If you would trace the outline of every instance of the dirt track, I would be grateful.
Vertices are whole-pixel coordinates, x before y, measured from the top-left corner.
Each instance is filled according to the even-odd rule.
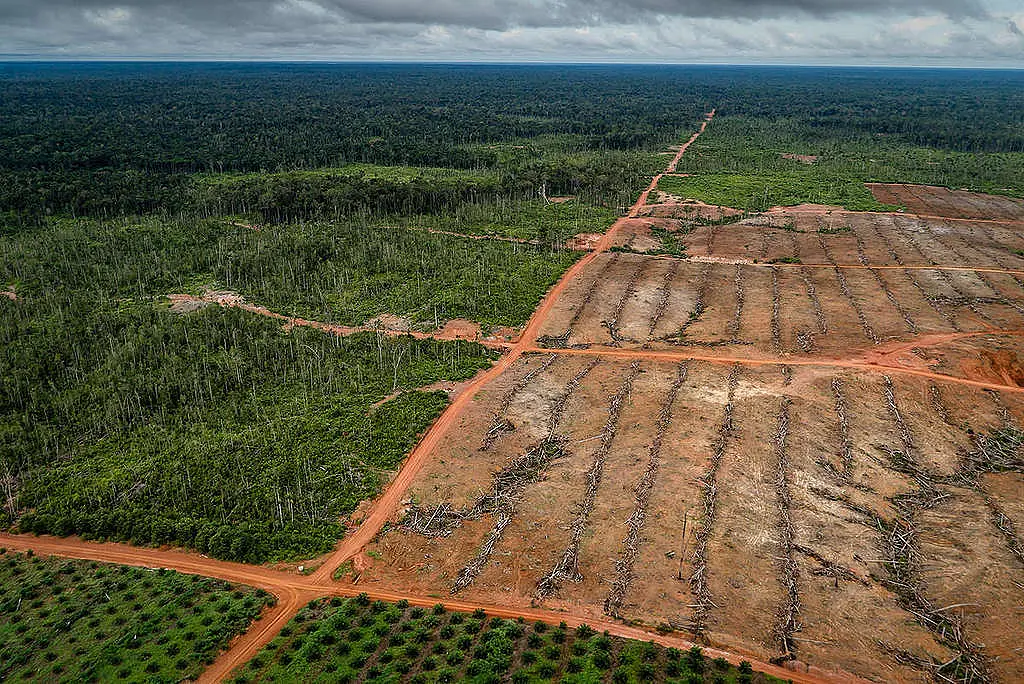
[[[464,334],[459,331],[451,332],[445,328],[430,332],[424,332],[412,330],[400,330],[386,327],[354,326],[346,326],[288,316],[274,312],[262,306],[248,303],[240,296],[231,292],[208,291],[201,297],[185,294],[168,294],[173,309],[186,310],[193,305],[215,304],[227,308],[236,308],[255,314],[284,322],[286,328],[295,327],[309,327],[332,335],[347,336],[364,332],[372,332],[390,337],[410,336],[416,339],[434,339],[447,341],[464,340],[475,341],[484,346],[496,349],[506,349],[512,345],[509,343],[481,338],[478,332]]]

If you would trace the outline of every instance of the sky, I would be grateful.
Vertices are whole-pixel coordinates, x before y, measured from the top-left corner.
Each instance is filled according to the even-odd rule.
[[[1024,0],[120,0],[0,0],[0,59],[239,59],[357,61],[455,61],[806,64],[995,67],[1024,68]]]

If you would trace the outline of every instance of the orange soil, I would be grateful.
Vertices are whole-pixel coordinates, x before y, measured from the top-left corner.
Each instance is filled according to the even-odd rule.
[[[595,249],[573,264],[550,290],[534,312],[519,339],[495,365],[478,375],[474,382],[449,405],[406,459],[398,474],[375,504],[371,513],[360,525],[357,531],[344,539],[336,550],[312,576],[317,582],[329,578],[335,569],[347,560],[360,553],[363,548],[381,529],[389,519],[418,472],[429,458],[443,434],[453,427],[456,418],[477,392],[508,369],[522,354],[533,346],[543,324],[559,297],[572,280],[588,266],[598,254],[608,249],[626,220],[635,216],[644,205],[648,195],[660,179],[660,173],[639,197],[627,216],[615,222],[596,244]],[[667,168],[672,172],[685,151],[697,138],[714,115],[714,110],[707,117],[698,131],[679,150]]]
[[[588,251],[594,249],[595,245],[600,241],[602,234],[598,233],[580,233],[567,240],[565,244],[567,249],[582,251]]]
[[[314,328],[326,333],[342,336],[346,336],[362,332],[376,332],[385,336],[397,337],[407,335],[417,339],[433,339],[449,341],[460,340],[476,341],[485,346],[500,349],[507,348],[510,344],[493,339],[482,338],[480,325],[464,319],[452,319],[441,328],[433,332],[423,332],[404,329],[407,324],[404,320],[397,317],[382,315],[373,320],[384,325],[372,326],[346,326],[326,323],[288,316],[274,312],[262,306],[246,303],[240,295],[232,292],[208,291],[201,297],[185,294],[174,294],[168,295],[173,310],[186,313],[197,305],[216,304],[223,307],[236,308],[256,314],[283,321],[286,329],[297,326]],[[387,325],[395,327],[382,327]]]

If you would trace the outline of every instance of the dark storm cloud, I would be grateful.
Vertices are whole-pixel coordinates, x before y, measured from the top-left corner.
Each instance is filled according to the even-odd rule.
[[[843,60],[845,54],[860,62],[910,54],[954,63],[961,55],[975,59],[987,51],[1003,63],[1024,63],[1024,19],[1019,0],[0,0],[0,48],[12,55],[84,57],[208,57],[334,59],[428,59],[682,61]],[[970,44],[949,37],[972,35]]]

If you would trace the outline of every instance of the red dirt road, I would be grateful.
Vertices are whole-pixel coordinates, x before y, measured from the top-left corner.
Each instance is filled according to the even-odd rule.
[[[312,576],[313,581],[326,581],[337,567],[360,552],[381,529],[391,516],[425,461],[429,458],[445,432],[452,427],[465,405],[469,403],[477,392],[512,366],[524,352],[533,350],[543,324],[560,296],[577,274],[582,272],[597,256],[613,246],[615,235],[629,218],[635,218],[645,203],[648,195],[656,186],[662,174],[658,174],[636,201],[626,216],[614,223],[592,250],[570,267],[549,291],[531,317],[519,338],[509,351],[492,367],[478,376],[446,409],[407,458],[396,477],[381,496],[374,503],[371,513],[361,523],[358,530],[346,537],[335,551]],[[667,168],[673,170],[687,149],[705,129],[715,114],[713,109],[706,117],[700,128],[679,150]]]
[[[167,296],[173,306],[181,303],[214,304],[227,308],[235,308],[284,322],[286,327],[308,327],[339,336],[347,336],[363,332],[374,332],[391,337],[411,336],[416,339],[433,339],[447,341],[464,340],[475,341],[490,348],[503,349],[510,347],[509,343],[479,338],[475,336],[449,333],[443,328],[433,332],[407,331],[380,327],[358,326],[346,326],[315,321],[289,316],[271,311],[265,307],[245,302],[241,297],[232,293],[210,292],[201,297],[185,294],[172,294]]]

